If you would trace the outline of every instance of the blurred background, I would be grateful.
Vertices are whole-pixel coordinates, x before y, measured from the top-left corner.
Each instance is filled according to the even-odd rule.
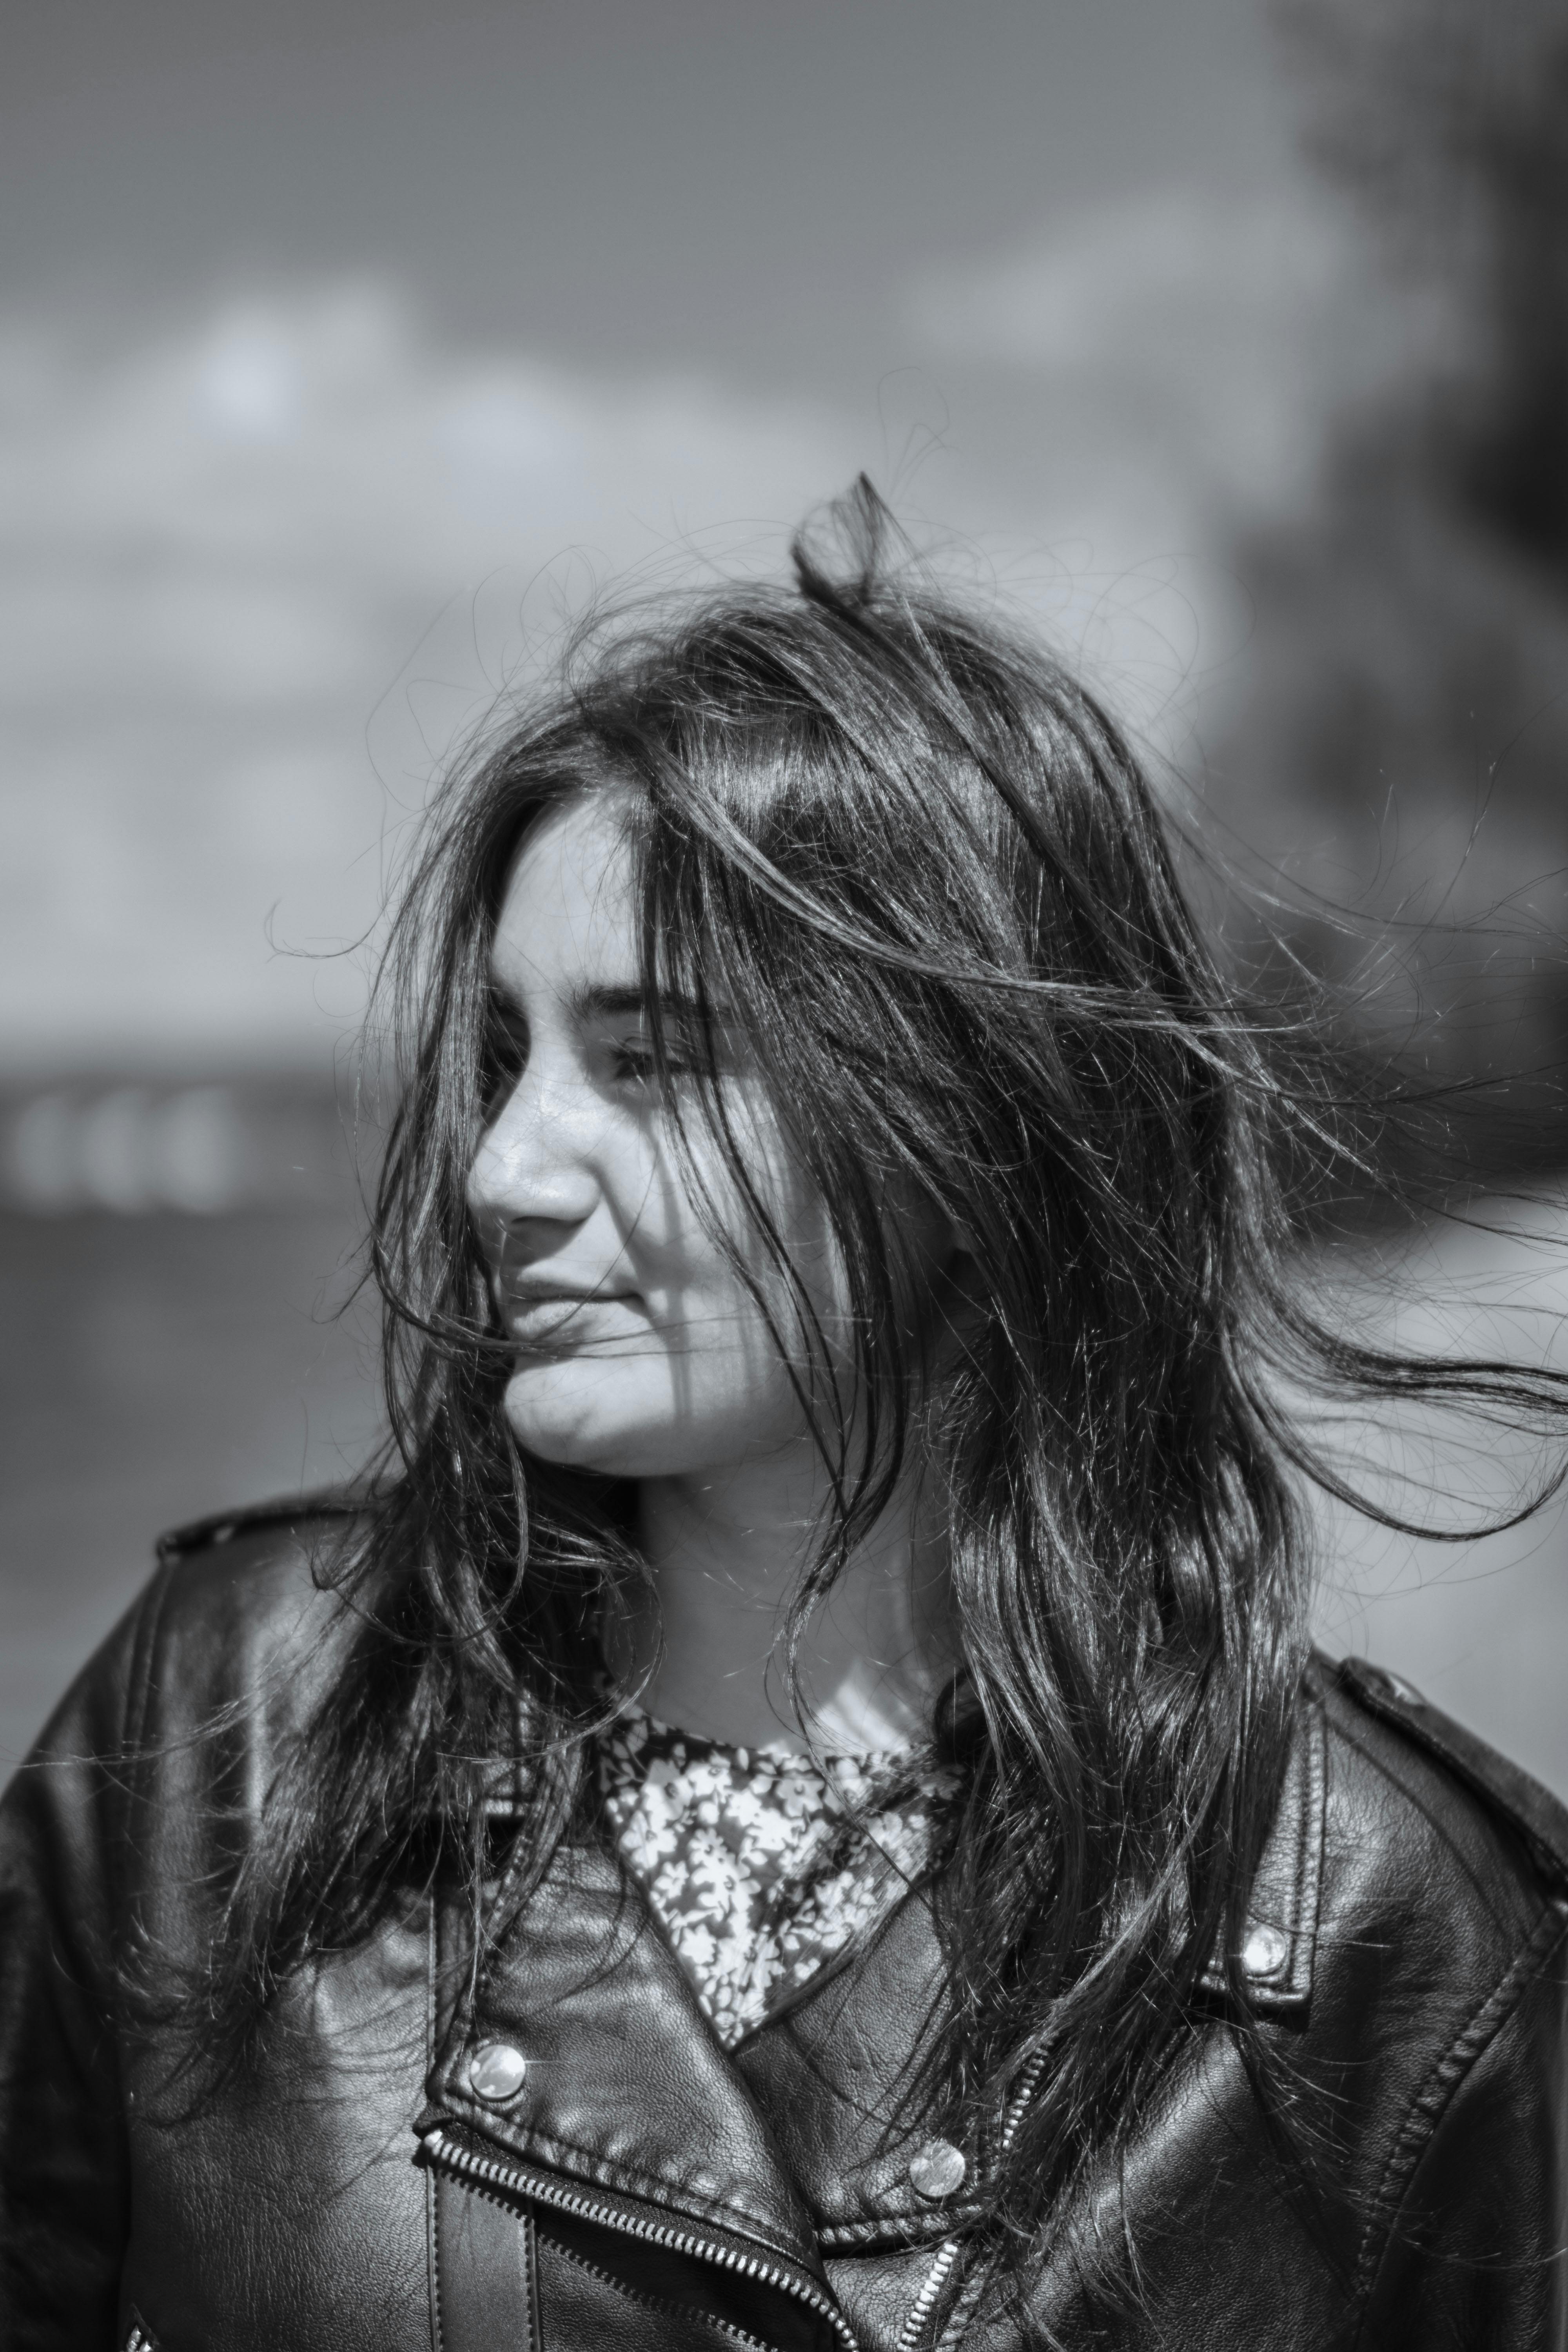
[[[1568,1045],[1568,0],[793,0],[445,1],[289,0],[249,13],[174,0],[16,0],[0,102],[0,1765],[21,1751],[67,1676],[137,1589],[161,1527],[351,1470],[377,1429],[372,1320],[354,1291],[360,1213],[352,1050],[389,881],[440,765],[526,678],[594,587],[778,569],[790,525],[863,467],[958,580],[1025,608],[1126,715],[1191,820],[1268,888],[1292,959],[1355,992],[1373,1030],[1476,1108],[1458,1136],[1472,1216],[1364,1231],[1322,1260],[1351,1312],[1423,1345],[1447,1335],[1568,1363],[1568,1147],[1552,1079]],[[1323,1640],[1374,1654],[1568,1793],[1568,1530],[1557,1510],[1483,1544],[1439,1542],[1518,1465],[1431,1431],[1351,1433],[1375,1470],[1425,1461],[1430,1541],[1382,1536],[1343,1511],[1323,1515]],[[1229,918],[1265,983],[1280,952]]]

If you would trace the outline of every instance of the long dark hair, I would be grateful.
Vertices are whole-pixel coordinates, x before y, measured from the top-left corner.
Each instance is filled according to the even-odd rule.
[[[1092,697],[1037,645],[934,593],[892,546],[887,513],[863,484],[826,538],[797,542],[794,587],[746,586],[579,633],[557,688],[439,798],[400,917],[393,965],[408,1064],[375,1204],[374,1267],[387,1307],[387,1394],[395,1449],[334,1570],[359,1624],[331,1691],[284,1766],[231,1906],[226,2000],[254,2009],[307,1954],[354,1938],[408,1882],[460,1874],[479,1908],[487,1800],[505,1778],[535,1880],[572,1808],[586,1737],[606,1706],[595,1620],[628,1553],[616,1490],[522,1458],[500,1411],[506,1370],[464,1192],[506,1049],[491,1001],[488,952],[510,866],[531,824],[560,799],[612,781],[635,807],[647,990],[728,1009],[754,1049],[832,1218],[854,1306],[853,1398],[808,1383],[837,1497],[796,1621],[915,1462],[945,1502],[963,1666],[932,1723],[932,1741],[965,1769],[937,1903],[952,2007],[922,2097],[963,2134],[1014,2107],[989,2189],[997,2218],[1022,2245],[1086,2158],[1126,2127],[1184,2029],[1205,1964],[1239,1942],[1248,1887],[1278,1797],[1307,1649],[1307,1547],[1289,1473],[1308,1456],[1279,1397],[1281,1370],[1384,1393],[1429,1386],[1528,1406],[1551,1393],[1499,1366],[1423,1368],[1364,1351],[1312,1318],[1295,1282],[1279,1170],[1320,1133],[1322,1106],[1205,944],[1178,880],[1164,822],[1126,740]],[[889,1186],[914,1184],[970,1238],[984,1310],[937,1402],[907,1340],[900,1229],[884,1213]],[[676,1142],[699,1121],[746,1182],[713,1077],[668,1101]],[[763,1253],[792,1273],[761,1202],[752,1202]]]

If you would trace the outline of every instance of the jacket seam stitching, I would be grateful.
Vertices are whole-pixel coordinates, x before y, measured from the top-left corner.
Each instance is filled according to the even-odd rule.
[[[1326,1833],[1329,1762],[1329,1726],[1326,1706],[1321,1694],[1311,1693],[1307,1700],[1311,1711],[1308,1766],[1307,1819],[1302,1844],[1299,1886],[1300,1931],[1307,1940],[1307,1972],[1310,1979],[1315,1970],[1316,1947],[1321,1925]]]
[[[1421,2158],[1435,2137],[1459,2084],[1502,2028],[1548,1955],[1568,1929],[1568,1908],[1559,1900],[1551,1903],[1506,1971],[1433,2065],[1411,2101],[1387,2158],[1373,2200],[1357,2267],[1355,2293],[1363,2306],[1357,2338],[1360,2342],[1397,2219]]]
[[[818,2244],[824,2252],[847,2252],[868,2247],[875,2251],[915,2251],[941,2243],[956,2230],[971,2226],[979,2217],[983,2209],[975,2206],[934,2217],[927,2213],[901,2213],[890,2210],[885,2217],[821,2224],[817,2230]]]
[[[539,2232],[536,2218],[531,2217],[525,2225],[521,2254],[527,2310],[527,2338],[520,2352],[545,2352],[538,2264],[538,2247]]]
[[[126,1770],[143,1745],[153,1664],[171,1580],[171,1567],[165,1564],[154,1580],[140,1614],[122,1718],[121,1753]]]
[[[433,2169],[426,2172],[426,2193],[429,2316],[433,2352],[447,2352],[441,2309],[441,2277],[437,2177]],[[433,1890],[429,1898],[426,1929],[426,2069],[434,2063],[434,2045],[437,2032],[438,1955],[437,1941],[437,1899]]]
[[[522,2297],[527,2332],[518,2352],[542,2352],[535,2250],[536,2229],[531,2213],[519,2214],[515,2201],[499,2188],[483,2180],[465,2179],[458,2193],[482,2200],[516,2222],[521,2240],[520,2257],[522,2272]],[[440,2179],[434,2167],[427,2170],[434,2198],[440,2194]],[[443,2326],[438,2352],[444,2352],[446,2336]]]
[[[439,2251],[439,2228],[437,2202],[438,2189],[435,2173],[433,2169],[426,2172],[426,2225],[429,2273],[429,2315],[434,2352],[445,2352],[446,2339],[441,2313],[442,2286]]]
[[[153,1676],[172,1578],[171,1565],[163,1564],[153,1580],[138,1613],[135,1638],[121,1713],[118,1748],[113,1767],[113,1811],[121,1856],[136,1852],[135,1808],[143,1796],[146,1767],[145,1740]],[[117,1971],[123,1957],[131,1890],[121,1882],[108,1941]]]

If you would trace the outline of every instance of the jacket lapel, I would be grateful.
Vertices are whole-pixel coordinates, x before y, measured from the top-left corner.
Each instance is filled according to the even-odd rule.
[[[527,2169],[556,2175],[608,2195],[682,2215],[704,2228],[749,2241],[820,2281],[823,2276],[810,2216],[763,2111],[714,2039],[683,1973],[616,1858],[595,1844],[562,1847],[537,1893],[484,1969],[476,1998],[459,2000],[427,2086],[429,2104],[416,2129],[456,2125],[480,2135]],[[524,2068],[515,2095],[497,2100],[475,2058],[487,2048],[516,2053]],[[444,1937],[443,1970],[463,1962]]]
[[[773,2125],[786,2160],[812,2210],[825,2253],[916,2244],[951,2233],[968,2210],[962,2184],[948,2198],[921,2198],[911,2181],[910,2163],[930,2136],[916,2109],[896,2121],[945,2015],[944,1971],[928,1893],[907,1896],[853,1964],[820,1979],[788,2011],[767,2022],[740,2046],[733,2062]],[[972,2181],[976,2168],[971,2152],[965,2179]]]
[[[909,2169],[931,2127],[917,2116],[894,2123],[944,2016],[943,1970],[929,1895],[920,1892],[903,1902],[855,1965],[817,1980],[788,2011],[761,2027],[735,2053],[734,2064],[750,2086],[815,2217],[821,2250],[829,2254],[909,2245],[950,2235],[972,2218],[971,2191],[984,2151],[965,2148],[965,2178],[946,2199],[921,2195]],[[1325,1729],[1321,1698],[1310,1676],[1298,1709],[1296,1733],[1274,1819],[1250,1896],[1239,1960],[1250,2006],[1264,2016],[1299,2021],[1309,2009],[1312,1988],[1326,1805]],[[1205,1993],[1229,1998],[1223,1961],[1216,1958],[1203,1976]]]

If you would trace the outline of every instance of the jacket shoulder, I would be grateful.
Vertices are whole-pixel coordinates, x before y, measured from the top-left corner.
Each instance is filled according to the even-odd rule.
[[[136,1653],[131,1678],[144,1710],[140,1728],[166,1739],[235,1706],[250,1706],[260,1698],[279,1726],[308,1701],[337,1657],[348,1623],[339,1582],[331,1571],[333,1555],[368,1499],[363,1490],[332,1489],[247,1507],[188,1523],[165,1534],[157,1544],[158,1570],[130,1627]]]
[[[367,1498],[363,1491],[345,1486],[321,1489],[302,1495],[277,1497],[198,1518],[166,1532],[157,1538],[155,1551],[159,1564],[163,1566],[227,1545],[247,1536],[303,1539],[328,1529],[331,1522],[351,1519],[363,1509]]]
[[[332,1554],[365,1499],[352,1490],[332,1490],[212,1516],[174,1530],[159,1541],[157,1570],[72,1680],[35,1743],[26,1769],[12,1780],[8,1804],[23,1803],[29,1790],[56,1789],[62,1802],[84,1772],[78,1798],[104,1774],[122,1796],[133,1775],[172,1783],[214,1730],[246,1724],[255,1755],[301,1718],[331,1674],[355,1622],[332,1573]]]
[[[1382,1668],[1356,1658],[1331,1664],[1320,1661],[1320,1675],[1331,1712],[1340,1714],[1344,1729],[1366,1736],[1394,1762],[1401,1748],[1437,1773],[1457,1804],[1477,1806],[1489,1826],[1523,1848],[1535,1872],[1556,1895],[1568,1893],[1568,1809],[1528,1772],[1428,1702],[1406,1682]]]

